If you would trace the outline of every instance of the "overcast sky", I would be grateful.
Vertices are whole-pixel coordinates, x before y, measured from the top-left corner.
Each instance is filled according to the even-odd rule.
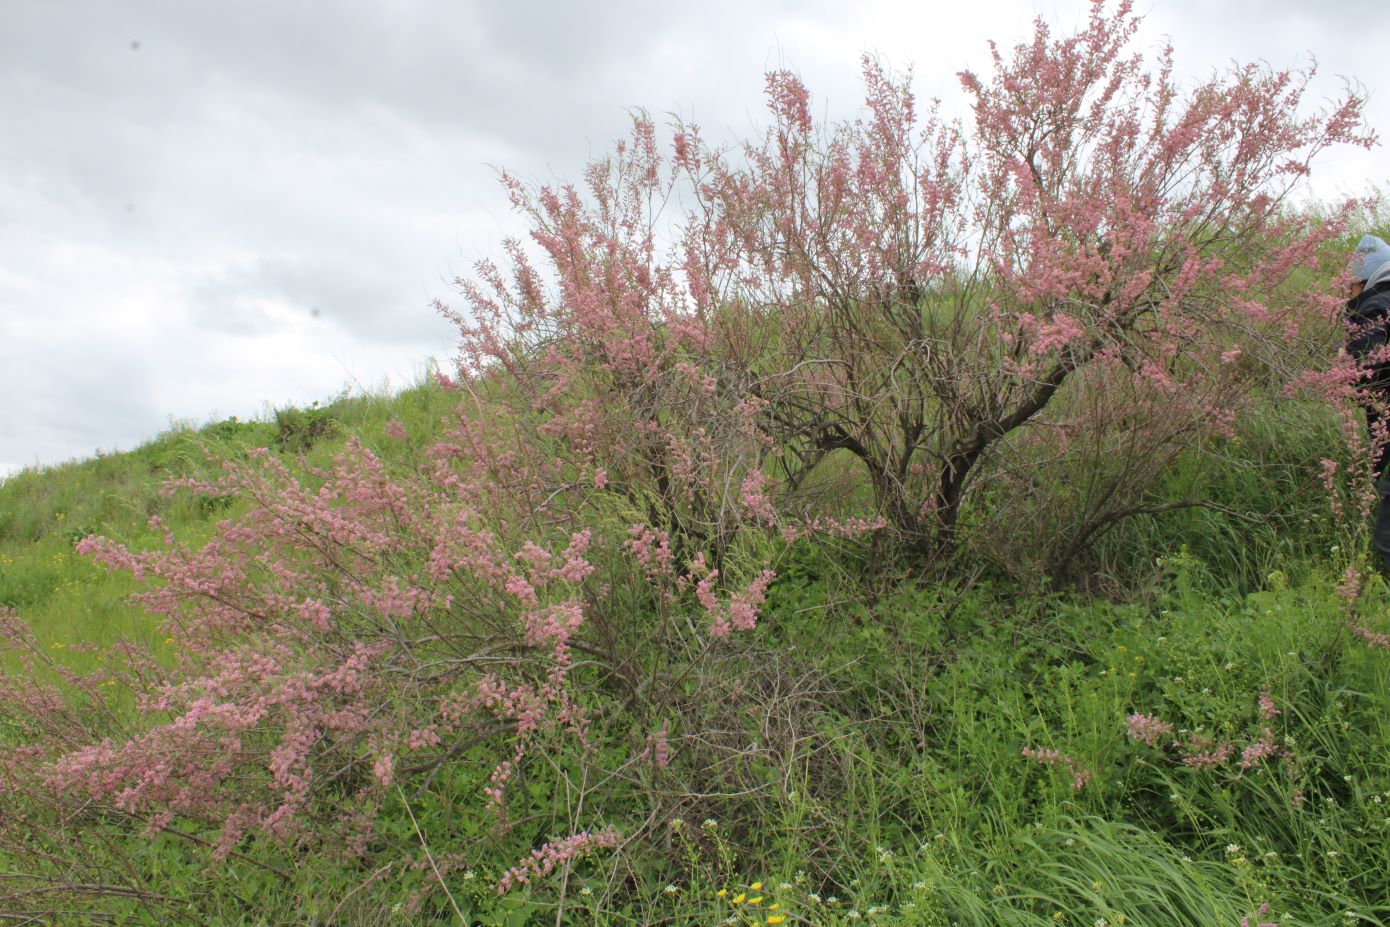
[[[709,140],[732,139],[762,126],[762,75],[771,67],[793,67],[807,80],[820,114],[851,115],[860,101],[859,56],[871,51],[897,67],[914,66],[918,91],[960,113],[956,71],[988,69],[988,38],[1007,46],[1027,37],[1038,14],[1064,30],[1083,22],[1087,5],[1077,0],[857,0],[702,0],[698,3],[560,0],[222,0],[0,0],[0,473],[135,446],[182,419],[196,423],[330,398],[341,391],[406,386],[435,358],[452,356],[452,332],[429,308],[436,297],[460,306],[449,281],[520,230],[495,180],[495,166],[538,180],[578,179],[585,161],[624,134],[633,106],[698,122]],[[1359,80],[1371,95],[1370,120],[1390,133],[1389,71],[1390,18],[1378,2],[1148,0],[1140,45],[1153,51],[1171,37],[1180,76],[1200,77],[1235,60],[1320,65],[1322,98],[1339,92],[1338,75]],[[1384,148],[1328,158],[1315,176],[1317,195],[1361,194],[1390,180]]]

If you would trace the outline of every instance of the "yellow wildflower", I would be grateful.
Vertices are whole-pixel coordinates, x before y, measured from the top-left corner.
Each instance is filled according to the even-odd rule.
[[[761,890],[763,883],[759,881],[751,884],[750,889],[753,891],[757,891]]]
[[[763,896],[760,895],[753,898],[748,899],[748,904],[756,906],[760,904],[763,900]]]
[[[740,893],[732,899],[732,903],[736,905],[741,904],[745,901],[747,897],[746,893]]]
[[[772,915],[767,918],[766,923],[770,925],[780,924],[786,921],[786,917],[782,915]]]

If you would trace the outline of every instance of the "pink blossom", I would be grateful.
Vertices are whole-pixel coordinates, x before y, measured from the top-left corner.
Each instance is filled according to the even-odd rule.
[[[512,889],[546,877],[559,867],[586,856],[596,850],[615,847],[621,840],[621,834],[615,829],[610,828],[596,833],[584,831],[565,838],[551,841],[531,851],[531,855],[509,869],[497,885],[498,895],[505,894]]]
[[[1090,771],[1081,766],[1077,760],[1055,749],[1039,749],[1024,747],[1021,753],[1024,757],[1047,766],[1060,765],[1066,767],[1070,773],[1072,778],[1071,782],[1073,789],[1078,791],[1085,787],[1091,780],[1092,776]]]
[[[1261,765],[1264,761],[1279,754],[1281,749],[1274,739],[1273,732],[1266,728],[1261,739],[1243,749],[1239,766],[1242,771]]]
[[[372,768],[374,777],[382,787],[388,787],[393,783],[395,776],[395,757],[390,754],[384,754],[376,759]]]
[[[1222,743],[1213,749],[1203,749],[1190,747],[1185,749],[1184,754],[1183,764],[1190,767],[1199,768],[1212,768],[1225,764],[1231,757],[1235,751],[1234,746],[1229,743]]]
[[[1175,729],[1173,725],[1153,716],[1149,716],[1139,713],[1132,713],[1127,720],[1128,734],[1131,739],[1155,747],[1159,741],[1171,735]]]
[[[1381,649],[1390,649],[1390,635],[1377,632],[1353,622],[1348,622],[1347,627],[1353,634],[1372,646]]]

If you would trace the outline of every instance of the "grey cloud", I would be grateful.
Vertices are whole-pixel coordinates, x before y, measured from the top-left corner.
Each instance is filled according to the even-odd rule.
[[[919,75],[947,83],[961,63],[987,64],[984,46],[955,47],[944,37],[995,16],[991,32],[1006,44],[1026,37],[1028,15],[1042,0],[991,0],[967,11],[877,0],[851,5],[821,0],[712,0],[701,4],[472,0],[246,0],[225,4],[175,0],[0,0],[0,369],[27,385],[0,415],[0,463],[65,457],[117,443],[128,446],[166,423],[168,414],[242,413],[264,399],[310,401],[350,377],[413,369],[422,353],[449,354],[450,332],[427,308],[432,297],[455,300],[447,280],[517,226],[496,186],[491,164],[533,179],[579,178],[585,158],[604,151],[627,129],[626,106],[676,111],[701,123],[712,140],[742,135],[761,122],[761,72],[787,63],[803,70],[819,105],[844,113],[858,104],[857,63],[866,15],[896,50],[911,22],[939,60],[918,59]],[[1310,8],[1300,0],[1218,3],[1166,0],[1150,10],[1150,25],[1175,34],[1180,71],[1311,47],[1341,54],[1373,37],[1347,31],[1349,22],[1380,22],[1381,11],[1364,1]],[[102,340],[70,337],[80,313],[159,318],[158,331],[129,334],[116,354]],[[1039,10],[1056,22],[1080,21],[1086,4],[1068,0],[1067,10]]]
[[[56,371],[44,358],[12,358],[6,378],[26,386],[7,399],[8,412],[0,417],[0,477],[4,465],[21,466],[37,462],[52,463],[100,449],[128,448],[141,437],[149,437],[163,417],[150,378],[139,357],[128,355],[100,365],[64,364]]]
[[[196,278],[188,288],[195,323],[217,332],[244,335],[262,335],[276,331],[285,323],[277,309],[345,328],[357,336],[376,342],[416,342],[437,329],[422,299],[411,304],[411,289],[401,278],[355,263],[317,255],[308,258],[264,257]]]

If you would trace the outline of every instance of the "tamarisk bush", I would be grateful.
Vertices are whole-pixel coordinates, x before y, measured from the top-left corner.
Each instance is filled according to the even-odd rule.
[[[867,113],[855,122],[821,125],[812,118],[808,91],[792,73],[772,72],[766,85],[773,122],[763,136],[730,151],[706,145],[695,127],[676,125],[669,158],[659,155],[653,123],[639,116],[632,141],[586,171],[587,198],[574,187],[532,189],[505,176],[513,201],[531,221],[546,272],[519,242],[509,244],[510,267],[482,264],[478,281],[465,282],[464,369],[504,368],[521,386],[521,396],[595,468],[650,488],[666,528],[705,538],[737,507],[740,474],[753,474],[770,505],[790,513],[805,501],[797,492],[829,458],[848,456],[873,490],[874,512],[923,555],[946,552],[961,542],[961,513],[974,490],[999,490],[991,510],[1051,567],[1062,567],[1104,528],[1139,509],[1156,473],[1177,456],[1229,433],[1249,401],[1337,353],[1336,295],[1308,291],[1298,278],[1344,223],[1300,215],[1291,198],[1317,154],[1331,145],[1370,145],[1356,93],[1311,116],[1300,106],[1313,74],[1244,66],[1181,93],[1166,50],[1154,68],[1128,50],[1139,22],[1124,2],[1111,14],[1097,1],[1085,29],[1059,40],[1040,21],[1033,39],[1006,56],[996,49],[991,77],[961,73],[975,118],[964,126],[920,110],[907,84],[866,59]]]
[[[514,505],[538,477],[513,467],[511,482],[489,477],[497,458],[472,458],[464,450],[473,426],[460,418],[420,469],[396,475],[354,437],[330,470],[312,472],[306,484],[268,451],[227,465],[217,482],[175,481],[170,490],[247,499],[252,507],[199,548],[184,546],[166,532],[165,545],[145,552],[94,536],[79,543],[79,551],[151,583],[134,601],[163,620],[173,661],[124,643],[91,679],[71,674],[46,686],[45,657],[19,620],[7,616],[2,630],[27,658],[34,678],[28,685],[0,688],[9,714],[30,744],[6,757],[5,786],[74,797],[87,814],[104,807],[160,831],[180,818],[218,826],[213,856],[226,856],[254,833],[310,848],[326,842],[362,855],[374,841],[373,821],[394,787],[427,790],[447,767],[470,769],[479,809],[505,834],[513,828],[509,810],[513,783],[577,766],[625,783],[670,763],[669,723],[659,716],[677,676],[692,674],[723,638],[753,628],[773,572],[761,567],[737,584],[729,557],[722,573],[700,556],[676,563],[664,531],[615,518],[623,512],[573,498],[567,515],[585,522],[561,529]],[[550,821],[537,851],[514,866],[501,887],[517,886],[586,850],[620,845],[595,786],[580,790],[574,820]],[[136,692],[142,724],[84,744],[95,732],[69,704],[101,705],[104,686],[116,684]],[[602,766],[598,747],[620,749],[618,767]],[[478,751],[495,751],[484,769]]]

